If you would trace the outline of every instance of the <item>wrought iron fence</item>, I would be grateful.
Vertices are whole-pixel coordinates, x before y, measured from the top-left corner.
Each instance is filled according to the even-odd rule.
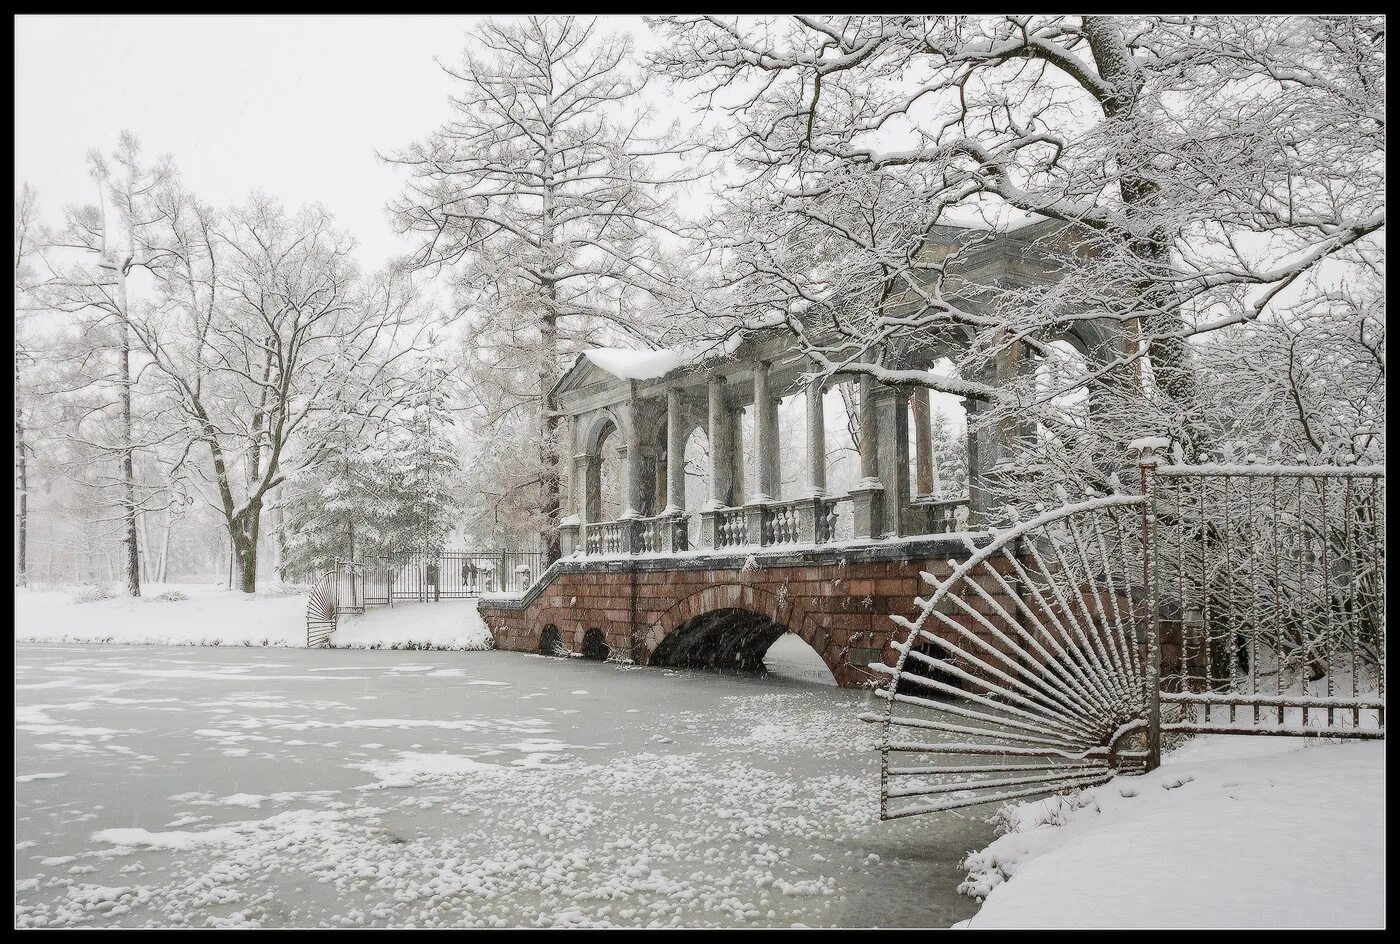
[[[365,607],[480,597],[492,593],[518,594],[527,591],[542,574],[545,567],[544,555],[537,552],[491,551],[445,551],[437,553],[406,553],[354,562],[338,561],[314,580],[308,599],[307,618],[308,647],[327,646],[340,616],[364,612]]]
[[[893,818],[1037,796],[1103,783],[1116,772],[1139,772],[1157,765],[1164,734],[1216,733],[1383,737],[1385,692],[1384,469],[1376,467],[1159,466],[1150,455],[1141,461],[1141,491],[1071,504],[968,544],[968,552],[945,578],[923,575],[933,589],[913,620],[893,617],[905,632],[894,642],[895,666],[872,665],[886,676],[886,710],[862,715],[882,725],[881,817]]]
[[[484,551],[446,551],[438,553],[410,553],[370,559],[364,563],[366,600],[369,605],[391,605],[398,602],[433,602],[441,600],[479,597],[489,593],[518,593],[528,589],[543,571],[543,556],[534,552]]]
[[[1158,606],[1162,635],[1162,704],[1167,707],[1164,731],[1232,733],[1321,734],[1336,737],[1380,736],[1384,728],[1385,665],[1384,470],[1376,467],[1265,467],[1259,466],[1159,466],[1147,475],[1156,522],[1153,538]]]

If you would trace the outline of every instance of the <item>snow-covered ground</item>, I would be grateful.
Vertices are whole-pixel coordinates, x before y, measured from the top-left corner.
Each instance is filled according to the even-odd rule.
[[[275,590],[249,595],[215,586],[194,583],[146,586],[141,600],[121,596],[78,603],[78,591],[21,590],[16,592],[15,641],[220,646],[306,646],[306,596],[302,593]],[[477,613],[475,600],[445,600],[439,603],[416,603],[368,610],[367,614],[343,618],[331,640],[335,647],[481,649],[490,647],[490,633]],[[187,597],[179,600],[160,599],[169,593]]]
[[[1003,818],[1011,831],[968,859],[965,891],[987,896],[981,911],[964,926],[975,928],[1209,927],[1383,927],[1385,922],[1384,743],[1378,742],[1337,743],[1292,738],[1215,736],[1195,739],[1168,755],[1159,769],[1144,777],[1122,778],[1067,799],[1053,798],[1013,806]]]
[[[78,590],[16,590],[15,641],[34,642],[117,643],[163,645],[209,645],[306,646],[306,595],[295,593],[263,593],[248,595],[209,584],[148,585],[141,600],[122,595],[78,603]],[[162,594],[177,594],[188,598],[181,600],[161,600]]]
[[[856,720],[867,693],[777,680],[647,668],[500,652],[16,645],[16,924],[22,926],[775,926],[946,926],[973,913],[977,904],[956,892],[959,859],[993,839],[992,829],[974,818],[878,823],[876,729]]]

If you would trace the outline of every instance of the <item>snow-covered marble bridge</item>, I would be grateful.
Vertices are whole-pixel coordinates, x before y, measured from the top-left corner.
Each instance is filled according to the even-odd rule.
[[[825,686],[489,652],[94,646],[16,645],[16,924],[20,926],[365,926],[744,925],[945,926],[974,912],[975,903],[956,894],[959,858],[991,840],[991,828],[972,819],[877,824],[874,731],[855,719],[865,694]]]

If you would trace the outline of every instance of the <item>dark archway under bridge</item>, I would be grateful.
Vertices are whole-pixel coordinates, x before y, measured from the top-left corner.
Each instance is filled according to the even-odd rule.
[[[765,656],[770,647],[788,631],[787,627],[768,616],[740,608],[720,608],[694,617],[666,636],[650,655],[649,664],[669,668],[710,669],[725,671],[756,672],[763,669]]]

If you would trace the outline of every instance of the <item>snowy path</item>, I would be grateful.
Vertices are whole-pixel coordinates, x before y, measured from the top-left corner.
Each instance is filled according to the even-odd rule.
[[[493,652],[391,651],[18,645],[16,649],[17,924],[21,926],[416,925],[947,925],[974,912],[975,902],[956,894],[961,857],[992,840],[991,829],[976,820],[877,823],[875,731],[855,720],[862,693],[769,680],[656,670]]]

